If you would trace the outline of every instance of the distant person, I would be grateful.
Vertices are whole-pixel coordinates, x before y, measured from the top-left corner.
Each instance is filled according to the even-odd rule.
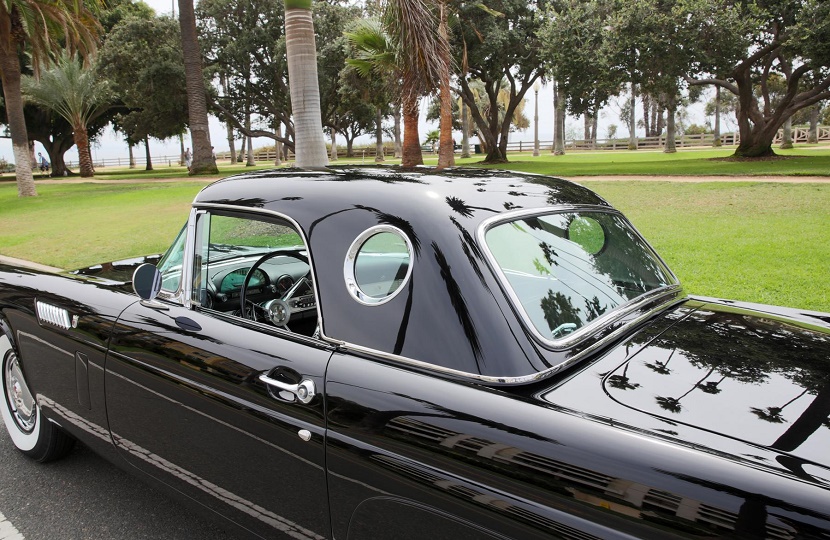
[[[40,151],[38,154],[39,168],[41,172],[48,172],[49,168],[50,168],[50,164],[42,154]]]
[[[188,170],[192,169],[191,168],[192,162],[192,154],[190,149],[189,146],[186,150],[184,155],[185,159],[185,164]]]

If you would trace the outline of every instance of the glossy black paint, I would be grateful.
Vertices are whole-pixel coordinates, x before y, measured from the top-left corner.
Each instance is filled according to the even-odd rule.
[[[327,173],[268,172],[222,181],[202,191],[194,205],[207,209],[223,204],[277,212],[296,220],[308,240],[326,334],[380,350],[376,354],[165,301],[155,304],[139,303],[123,280],[124,268],[144,262],[137,259],[65,276],[0,267],[0,323],[19,344],[21,361],[45,415],[100,452],[237,525],[237,532],[263,538],[752,538],[830,539],[830,315],[686,296],[674,290],[671,306],[655,301],[568,351],[547,350],[528,335],[484,260],[475,235],[478,224],[502,210],[554,204],[608,206],[588,190],[560,180],[497,172],[405,173],[376,169]],[[383,222],[407,230],[416,246],[416,269],[407,290],[385,306],[361,307],[344,292],[342,273],[345,250],[362,230]],[[480,375],[523,375],[546,369],[605,339],[578,364],[547,379],[524,385],[489,384],[397,361],[385,351]],[[314,381],[318,395],[305,406],[258,379],[279,374]],[[33,308],[36,299],[78,315],[76,327],[65,329],[39,322]]]

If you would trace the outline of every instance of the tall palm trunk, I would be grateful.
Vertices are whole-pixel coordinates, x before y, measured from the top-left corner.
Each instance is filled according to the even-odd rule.
[[[201,54],[197,35],[193,0],[178,0],[183,53],[188,101],[188,116],[193,148],[193,158],[190,174],[217,174],[218,170],[213,157],[212,147],[210,139],[206,99],[202,69]]]
[[[94,169],[90,151],[88,136],[85,125],[81,122],[75,122],[73,126],[73,133],[75,144],[77,148],[79,157],[79,167],[81,177],[90,177],[94,176]]]
[[[447,47],[439,49],[440,55],[439,59],[441,64],[439,86],[440,108],[440,125],[439,152],[437,169],[441,170],[455,165],[454,154],[454,144],[452,136],[452,98],[450,88],[450,68],[451,64],[450,51]],[[447,26],[447,9],[446,1],[441,1],[438,32],[441,39],[448,42],[449,38]]]
[[[23,102],[20,83],[21,75],[19,60],[16,49],[7,51],[4,47],[0,47],[0,76],[2,80],[8,124],[12,142],[18,191],[19,197],[37,196],[32,170],[32,163],[29,153],[28,136],[23,111]]]
[[[404,133],[402,153],[402,161],[401,165],[404,167],[412,167],[423,164],[423,160],[419,138],[418,122],[419,120],[419,109],[418,98],[413,96],[405,96],[403,99],[402,108],[404,127]]]
[[[328,163],[325,140],[322,125],[319,87],[318,82],[316,49],[311,6],[311,0],[285,0],[285,31],[291,102],[294,120],[296,166],[304,168],[324,168]]]
[[[335,161],[339,160],[337,148],[336,135],[337,131],[332,127],[330,131],[331,135],[331,142],[330,161]]]

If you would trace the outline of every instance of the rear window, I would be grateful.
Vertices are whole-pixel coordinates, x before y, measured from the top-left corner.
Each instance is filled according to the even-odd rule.
[[[584,211],[526,217],[498,224],[488,229],[485,234],[486,245],[521,312],[543,339],[554,342],[564,339],[580,329],[649,292],[678,283],[672,274],[634,229],[619,214]]]

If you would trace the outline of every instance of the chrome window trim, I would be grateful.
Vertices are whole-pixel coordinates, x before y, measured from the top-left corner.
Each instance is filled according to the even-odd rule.
[[[595,205],[563,205],[539,209],[525,209],[503,213],[484,220],[478,227],[476,234],[479,244],[492,271],[496,274],[501,287],[520,316],[523,324],[536,340],[549,349],[560,351],[570,348],[588,338],[600,328],[613,323],[660,297],[674,293],[682,289],[680,282],[668,266],[653,248],[622,213],[610,207]],[[613,214],[621,218],[641,240],[664,268],[674,283],[647,292],[620,305],[561,339],[555,340],[546,337],[537,329],[491,251],[486,241],[486,233],[495,226],[524,218],[566,213],[570,212],[588,212]]]
[[[175,291],[159,290],[158,299],[177,304],[189,309],[191,306],[191,301],[193,270],[192,266],[195,249],[195,227],[196,217],[199,213],[196,208],[192,208],[189,215],[185,229],[186,238],[184,248],[185,252],[182,261],[182,274],[178,289]]]
[[[344,279],[346,287],[352,299],[365,306],[377,306],[382,305],[392,300],[404,289],[412,274],[414,263],[412,243],[406,234],[400,229],[391,225],[382,224],[370,227],[358,235],[352,243],[347,252],[344,262]],[[357,282],[355,275],[355,266],[358,253],[365,242],[375,235],[384,232],[395,234],[404,240],[408,251],[409,261],[406,274],[398,287],[390,294],[381,298],[373,297],[365,293]]]
[[[312,280],[312,284],[317,302],[315,309],[317,313],[317,323],[320,330],[320,340],[336,345],[342,344],[343,342],[326,336],[324,332],[323,320],[320,309],[320,298],[315,270],[311,252],[305,233],[296,220],[282,213],[270,210],[236,205],[230,205],[211,203],[194,203],[194,207],[189,224],[188,237],[188,245],[193,248],[189,251],[189,266],[192,279],[192,266],[195,253],[195,231],[195,217],[197,213],[205,213],[210,209],[252,214],[258,214],[282,219],[291,224],[300,236],[306,249]],[[192,284],[189,283],[187,288],[188,308],[191,304],[190,299],[192,292]]]

